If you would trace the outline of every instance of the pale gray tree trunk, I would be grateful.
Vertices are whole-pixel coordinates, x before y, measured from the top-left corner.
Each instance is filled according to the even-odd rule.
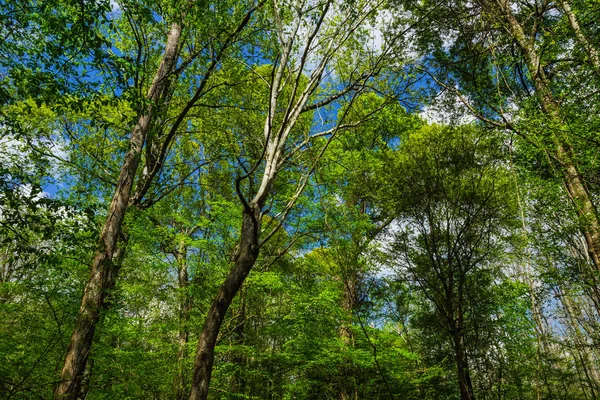
[[[596,269],[600,272],[600,222],[595,205],[575,162],[573,150],[566,137],[561,132],[561,128],[566,126],[565,122],[562,117],[560,107],[549,87],[546,76],[540,64],[540,58],[532,44],[528,39],[521,25],[514,15],[507,0],[496,0],[508,24],[507,29],[524,53],[526,63],[530,73],[542,110],[552,124],[556,126],[558,133],[549,132],[555,144],[555,156],[562,166],[564,184],[580,219],[580,229],[585,239],[588,253]]]
[[[560,3],[564,12],[568,19],[572,30],[576,38],[580,45],[588,54],[589,60],[596,72],[596,73],[600,73],[600,58],[597,51],[589,41],[582,31],[578,21],[567,0],[561,0]]]

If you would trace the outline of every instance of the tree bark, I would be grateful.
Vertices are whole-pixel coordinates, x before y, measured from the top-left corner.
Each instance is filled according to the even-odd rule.
[[[600,271],[600,222],[595,205],[584,183],[584,179],[580,173],[574,160],[574,152],[568,141],[561,132],[562,128],[566,126],[560,112],[560,106],[549,87],[546,77],[540,63],[540,57],[526,36],[521,25],[514,16],[507,0],[497,0],[508,23],[508,30],[524,53],[526,62],[539,100],[542,111],[554,125],[558,134],[551,133],[552,137],[556,146],[555,154],[563,169],[563,181],[580,219],[580,229],[585,239],[589,256],[597,270]]]
[[[175,252],[178,268],[178,282],[180,291],[179,320],[178,346],[177,359],[177,372],[174,380],[175,398],[179,400],[185,399],[185,384],[184,363],[187,352],[186,350],[189,339],[189,325],[191,308],[191,304],[189,290],[189,282],[187,260],[187,247],[185,243],[181,243]]]
[[[455,328],[453,331],[453,336],[455,355],[461,400],[473,400],[475,399],[466,356],[465,350],[462,341],[461,329]]]
[[[581,29],[578,21],[567,0],[561,0],[560,3],[564,12],[568,19],[572,30],[576,38],[580,45],[584,48],[588,55],[589,60],[596,72],[596,73],[600,73],[600,58],[596,50],[588,40],[583,33]]]
[[[107,213],[107,218],[101,232],[98,247],[92,263],[89,279],[85,287],[79,312],[65,358],[60,378],[54,392],[55,399],[76,399],[81,388],[83,375],[91,348],[97,323],[105,302],[106,290],[113,286],[118,272],[114,267],[113,259],[125,215],[130,205],[130,199],[135,176],[139,166],[142,149],[152,120],[154,106],[164,98],[168,91],[169,75],[176,65],[181,29],[178,23],[172,23],[167,39],[167,43],[159,66],[147,95],[150,104],[138,121],[131,134],[130,147],[124,158],[114,194]]]
[[[259,253],[259,236],[260,206],[252,202],[243,213],[243,217],[239,249],[235,259],[235,264],[215,296],[205,321],[203,329],[200,335],[196,352],[192,387],[189,400],[207,400],[208,392],[214,360],[214,352],[220,328],[226,313],[233,299],[241,287],[245,279],[254,265]]]
[[[342,300],[342,308],[348,317],[348,320],[342,322],[339,332],[342,343],[349,348],[354,348],[354,336],[352,330],[352,314],[355,312],[358,301],[358,295],[357,291],[359,283],[359,278],[354,270],[350,272],[348,271],[343,278],[344,282],[344,296]],[[347,365],[341,365],[340,372],[343,378],[341,382],[341,387],[338,396],[339,400],[348,400],[353,397],[357,398],[357,389],[352,375],[353,371],[347,369]],[[350,269],[357,265],[357,261],[354,257]]]
[[[577,313],[569,295],[565,293],[563,289],[557,288],[555,291],[556,295],[560,300],[563,306],[567,321],[573,337],[573,344],[580,361],[580,366],[584,373],[587,386],[590,391],[590,395],[593,400],[598,399],[597,395],[599,378],[596,370],[594,366],[594,362],[588,349],[588,345],[584,336],[581,331],[580,323],[577,320]]]
[[[344,283],[344,295],[342,301],[342,308],[350,318],[342,323],[340,330],[340,335],[342,342],[348,346],[353,346],[354,340],[352,329],[351,330],[352,320],[351,315],[355,312],[358,301],[358,287],[360,283],[358,275],[355,271],[349,271],[346,276],[343,277]],[[357,260],[352,260],[356,262],[352,266],[357,264]]]

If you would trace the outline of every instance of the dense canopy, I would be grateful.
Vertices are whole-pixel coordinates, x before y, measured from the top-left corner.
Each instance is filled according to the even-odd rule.
[[[89,0],[0,0],[0,399],[340,399],[599,399],[600,395],[600,2],[593,0]]]

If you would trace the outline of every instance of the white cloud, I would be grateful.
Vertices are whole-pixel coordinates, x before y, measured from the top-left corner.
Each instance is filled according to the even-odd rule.
[[[460,125],[465,125],[473,122],[477,119],[473,115],[457,95],[447,90],[444,90],[437,95],[420,113],[420,117],[430,123]]]

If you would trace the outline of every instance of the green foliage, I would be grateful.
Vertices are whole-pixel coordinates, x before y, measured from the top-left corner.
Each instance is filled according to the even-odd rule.
[[[338,47],[309,101],[317,102],[339,93],[335,100],[301,114],[281,149],[283,156],[262,216],[260,256],[226,315],[218,337],[210,399],[460,399],[457,369],[459,343],[477,399],[574,399],[599,397],[599,272],[591,266],[581,228],[587,223],[563,189],[564,170],[554,151],[558,137],[568,142],[585,187],[594,203],[600,198],[598,171],[598,76],[589,49],[599,48],[598,5],[579,0],[569,2],[590,47],[581,46],[558,2],[521,2],[512,10],[527,30],[538,29],[532,40],[541,55],[540,68],[560,106],[561,123],[551,119],[536,93],[533,74],[491,2],[392,1],[379,4],[359,0],[332,2],[333,12],[311,48],[316,57],[327,53],[329,40]],[[269,110],[272,78],[283,56],[278,24],[287,30],[306,6],[300,37],[307,36],[328,3],[320,0],[299,8],[288,2],[264,2],[233,37],[253,1],[145,1],[0,0],[0,397],[8,399],[51,398],[80,305],[89,270],[133,127],[150,107],[146,95],[161,59],[168,25],[175,21],[183,25],[179,57],[164,101],[152,105],[153,113],[132,192],[148,189],[130,205],[118,243],[123,257],[112,259],[120,275],[115,287],[106,291],[107,307],[102,310],[85,377],[87,399],[171,399],[189,394],[196,343],[216,292],[236,260],[243,209],[240,194],[248,200],[256,193],[265,169],[265,116],[273,114],[274,135],[287,123],[288,107],[308,85],[314,59],[300,67],[301,43],[294,42],[284,82],[299,81],[296,92],[284,85],[275,109]],[[452,97],[441,109],[453,115],[456,93],[480,122],[455,126],[429,124],[412,112],[427,106],[423,93],[438,93],[442,82]],[[368,21],[344,42],[336,29],[348,22],[340,17]],[[153,180],[144,181],[162,145],[165,153]],[[423,70],[439,81],[429,87],[419,82]],[[417,66],[403,64],[412,51],[420,52]]]

